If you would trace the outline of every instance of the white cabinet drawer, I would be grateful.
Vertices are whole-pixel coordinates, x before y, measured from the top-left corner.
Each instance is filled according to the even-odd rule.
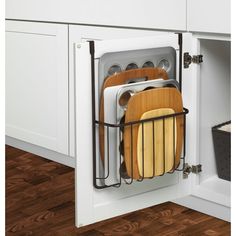
[[[230,0],[223,1],[221,0],[188,0],[187,15],[187,30],[189,31],[196,32],[219,33],[226,34],[230,34]]]
[[[91,0],[83,1],[72,0],[68,1],[64,0],[63,1],[53,0],[49,1],[45,0],[29,1],[31,0],[23,0],[19,1],[15,0],[8,0],[6,3],[6,18],[11,19],[19,19],[43,21],[62,22],[70,23],[87,24],[99,25],[120,26],[130,27],[149,28],[175,30],[186,30],[186,0],[168,0],[164,1],[160,0],[149,0],[145,1],[139,0],[134,1],[128,0],[113,1],[105,0],[95,1]]]
[[[49,24],[9,21],[8,21],[6,23],[6,135],[33,144],[64,154],[68,154],[68,38],[67,34],[68,30],[68,25]]]

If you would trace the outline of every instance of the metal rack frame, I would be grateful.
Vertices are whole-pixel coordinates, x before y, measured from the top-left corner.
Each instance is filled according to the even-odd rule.
[[[186,144],[186,114],[190,113],[185,107],[182,112],[156,117],[126,123],[120,124],[112,124],[100,121],[96,119],[96,112],[95,81],[95,65],[94,61],[95,59],[94,55],[95,51],[95,41],[89,41],[90,46],[91,62],[91,79],[92,101],[92,137],[93,159],[93,184],[96,189],[102,189],[112,187],[120,187],[123,182],[129,185],[133,183],[134,180],[133,175],[133,165],[131,168],[131,176],[129,176],[129,181],[121,176],[121,174],[119,175],[119,179],[117,183],[108,185],[103,182],[109,177],[110,171],[108,167],[107,171],[104,170],[104,176],[100,177],[97,173],[97,158],[101,158],[97,153],[97,149],[96,130],[101,126],[106,130],[107,134],[107,143],[109,144],[109,137],[110,128],[118,129],[119,134],[119,140],[122,141],[122,134],[123,130],[127,127],[131,127],[130,131],[131,133],[131,141],[133,138],[133,127],[136,125],[141,125],[142,129],[142,162],[144,166],[144,124],[150,122],[152,123],[153,137],[153,175],[147,179],[162,176],[166,173],[171,174],[177,171],[184,171],[185,162]],[[173,157],[173,167],[170,172],[165,172],[165,151],[163,153],[163,172],[161,175],[155,176],[155,143],[154,136],[155,122],[162,119],[163,125],[163,149],[165,150],[165,131],[164,133],[165,125],[165,121],[170,118],[174,119],[173,120],[173,137],[175,137],[175,123],[176,117],[180,117],[178,116],[182,116],[183,120],[183,150],[178,165],[176,165],[175,160],[175,140],[173,143],[174,154]],[[178,34],[179,52],[179,77],[180,93],[182,86],[182,35],[181,33]],[[145,179],[144,176],[144,167],[143,168],[142,172],[142,177],[139,179],[135,179],[139,182],[141,182]],[[133,154],[132,141],[131,142],[131,165],[133,162]],[[122,156],[119,151],[119,163],[121,168],[122,162]],[[109,167],[109,145],[108,146],[108,151],[107,166]],[[100,184],[97,183],[100,182]]]

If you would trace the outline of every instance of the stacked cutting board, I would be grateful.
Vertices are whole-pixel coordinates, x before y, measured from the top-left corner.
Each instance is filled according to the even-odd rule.
[[[183,106],[181,93],[179,92],[177,80],[169,79],[165,70],[158,68],[144,68],[126,71],[110,76],[104,81],[100,98],[100,103],[99,118],[101,122],[116,124],[119,127],[108,130],[105,126],[100,125],[99,130],[99,137],[100,157],[103,164],[113,178],[116,178],[117,173],[116,169],[119,168],[119,174],[128,178],[137,179],[150,178],[162,175],[168,172],[175,170],[179,164],[183,141],[183,132],[184,120],[182,115],[176,117],[175,114],[183,111]],[[122,154],[122,168],[120,168],[118,158]],[[139,80],[143,77],[145,81],[141,82],[133,83],[135,79]],[[132,84],[127,83],[132,80]]]

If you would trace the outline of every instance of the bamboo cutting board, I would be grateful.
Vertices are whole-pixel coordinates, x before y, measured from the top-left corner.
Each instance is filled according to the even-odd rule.
[[[172,117],[164,119],[165,121],[161,120],[157,120],[153,122],[144,123],[143,128],[141,124],[138,129],[137,152],[137,162],[140,176],[145,178],[157,176],[161,175],[173,169],[175,155],[176,145],[176,119]],[[176,112],[171,108],[161,108],[146,112],[142,115],[141,120],[166,115],[173,114]]]
[[[146,80],[150,80],[161,79],[167,80],[168,79],[168,75],[165,70],[164,70],[160,68],[144,68],[140,69],[137,69],[125,71],[117,74],[115,74],[107,78],[104,82],[102,87],[100,99],[99,120],[104,123],[104,92],[105,88],[113,86],[125,84],[131,79],[146,78]],[[104,126],[100,125],[99,130],[99,137],[100,155],[103,162],[104,160]]]
[[[146,112],[162,108],[169,108],[173,109],[177,113],[183,111],[183,107],[182,98],[181,94],[178,89],[174,88],[164,87],[166,88],[157,88],[145,91],[138,93],[131,97],[128,103],[125,119],[125,122],[137,121],[141,119],[142,115]],[[132,132],[131,136],[131,126],[126,126],[124,130],[124,158],[127,170],[128,175],[134,179],[138,179],[141,177],[139,173],[137,153],[138,132],[140,124],[135,124],[137,125],[133,125]],[[176,116],[176,127],[177,139],[176,143],[175,164],[175,168],[179,164],[183,140],[183,129],[184,121],[183,116]],[[133,158],[130,157],[133,156]]]

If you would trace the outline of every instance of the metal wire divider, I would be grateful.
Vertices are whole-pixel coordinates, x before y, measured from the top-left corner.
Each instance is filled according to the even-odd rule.
[[[172,174],[176,171],[183,171],[185,163],[186,145],[186,114],[190,113],[185,107],[182,112],[165,115],[131,122],[116,124],[112,124],[95,120],[96,128],[103,127],[106,133],[105,137],[106,147],[106,157],[103,163],[99,154],[99,145],[96,145],[97,152],[96,158],[97,160],[96,164],[100,162],[100,166],[103,169],[102,174],[97,171],[95,176],[94,174],[94,180],[96,183],[96,188],[101,189],[111,187],[120,187],[122,183],[130,185],[135,181],[141,182],[145,179],[152,179],[155,177],[159,177],[165,174]],[[133,164],[136,158],[137,158],[134,154],[134,149],[133,145],[134,141],[134,137],[133,135],[135,126],[141,126],[142,148],[142,170],[140,174],[140,178],[134,178],[134,171]],[[149,123],[152,127],[152,175],[145,178],[145,131],[144,133],[145,125]],[[163,154],[162,159],[162,167],[163,173],[156,175],[156,168],[159,163],[156,163],[156,139],[155,125],[157,121],[162,121],[162,130],[158,131],[162,133],[162,145],[159,145],[162,149]],[[121,169],[124,169],[124,151],[122,151],[122,142],[124,137],[124,133],[128,126],[129,127],[131,148],[130,149],[130,170],[131,174],[123,173],[123,175]],[[178,132],[182,132],[183,136],[183,143],[182,154],[176,162],[176,121],[177,117],[180,117],[182,123],[181,130],[178,130]],[[115,158],[113,155],[111,159],[110,140],[110,129],[115,129],[119,136],[118,141],[120,144],[119,153]],[[166,172],[166,145],[172,145],[173,151],[172,149],[173,154],[172,159],[173,164],[171,170]],[[172,144],[166,143],[166,134],[165,125],[167,120],[172,118],[173,124],[172,131],[172,135],[173,139]],[[106,183],[112,172],[113,177],[115,169],[111,170],[110,166],[111,161],[118,162],[118,167],[119,173],[117,176],[117,180],[115,183],[109,184]],[[100,169],[96,166],[95,170]],[[112,135],[114,136],[114,132]]]

